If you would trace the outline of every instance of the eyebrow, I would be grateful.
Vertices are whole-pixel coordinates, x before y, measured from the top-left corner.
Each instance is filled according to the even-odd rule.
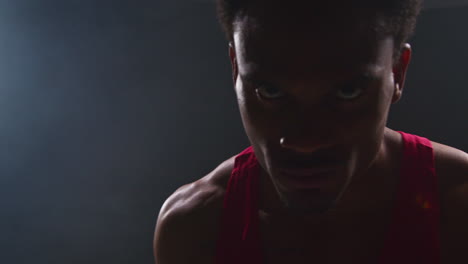
[[[240,76],[242,80],[246,80],[250,82],[254,82],[257,81],[258,78],[254,77],[257,76],[261,75],[257,72],[249,72],[244,74],[240,73],[239,72],[239,76]]]
[[[354,80],[361,81],[375,81],[380,79],[381,77],[381,75],[379,71],[364,71],[366,72],[361,72],[357,74],[354,76]]]
[[[382,77],[379,70],[363,70],[365,71],[360,71],[354,74],[348,79],[344,81],[346,83],[350,81],[348,80],[352,80],[352,82],[359,82],[363,81],[366,82],[370,82],[378,80]],[[240,76],[242,80],[253,83],[260,82],[268,84],[268,83],[272,84],[270,82],[263,80],[259,77],[263,75],[262,74],[258,72],[254,71],[243,74],[239,73],[239,77]]]

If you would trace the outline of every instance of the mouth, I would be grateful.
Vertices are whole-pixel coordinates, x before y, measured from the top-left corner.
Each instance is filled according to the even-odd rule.
[[[343,148],[339,149],[336,147],[313,152],[308,154],[293,152],[289,150],[283,149],[276,158],[272,158],[272,167],[276,167],[278,175],[277,179],[285,188],[290,190],[307,189],[324,189],[324,186],[330,185],[331,181],[338,181],[338,178],[342,173],[347,165],[349,158],[348,152]]]
[[[281,168],[279,169],[280,175],[280,180],[286,188],[291,189],[321,189],[335,178],[334,175],[336,175],[340,167],[316,167],[312,168],[301,168],[287,169]]]

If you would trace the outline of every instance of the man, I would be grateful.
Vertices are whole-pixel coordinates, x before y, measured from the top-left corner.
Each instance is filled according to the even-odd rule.
[[[411,47],[406,41],[412,33],[421,3],[417,0],[360,0],[350,1],[218,0],[219,17],[228,38],[234,85],[244,128],[252,146],[228,159],[210,173],[196,182],[182,186],[166,200],[159,214],[154,237],[154,251],[156,264],[211,263],[380,263],[465,263],[468,258],[468,153],[415,135],[392,130],[386,126],[390,106],[401,98],[406,74],[411,57]]]

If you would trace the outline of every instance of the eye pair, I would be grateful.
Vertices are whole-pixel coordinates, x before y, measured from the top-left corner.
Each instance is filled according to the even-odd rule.
[[[336,90],[336,97],[342,100],[350,100],[348,101],[354,100],[360,96],[363,93],[364,89],[356,86],[346,86]],[[269,100],[275,100],[279,99],[284,96],[285,96],[285,93],[278,89],[271,86],[263,85],[256,89],[257,94],[263,98]]]

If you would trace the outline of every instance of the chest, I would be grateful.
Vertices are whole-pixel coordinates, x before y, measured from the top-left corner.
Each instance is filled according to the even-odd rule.
[[[318,228],[311,227],[303,224],[286,223],[280,224],[264,221],[260,216],[260,237],[262,250],[266,264],[293,263],[303,264],[318,263],[358,263],[362,264],[369,263],[373,264],[378,263],[378,259],[383,248],[385,239],[390,222],[389,212],[381,212],[383,211],[362,215],[362,219],[358,218],[347,221],[338,220],[323,224]]]
[[[392,218],[392,213],[387,205],[385,209],[360,212],[358,217],[347,217],[346,215],[339,217],[334,221],[330,221],[325,225],[314,228],[309,225],[295,222],[274,221],[259,215],[260,246],[264,257],[264,264],[292,263],[297,264],[326,263],[330,264],[341,263],[377,264],[382,251]],[[216,210],[216,214],[210,217],[199,226],[207,227],[199,230],[205,230],[203,237],[204,245],[200,252],[205,252],[205,260],[199,263],[209,263],[216,252],[216,242],[219,234],[220,224],[220,210]],[[440,228],[442,251],[447,255],[451,254],[448,249],[454,247],[457,243],[447,231],[446,221],[442,221]],[[442,209],[447,207],[444,202],[440,204]],[[441,219],[447,218],[443,213]],[[458,227],[452,227],[455,231]]]

